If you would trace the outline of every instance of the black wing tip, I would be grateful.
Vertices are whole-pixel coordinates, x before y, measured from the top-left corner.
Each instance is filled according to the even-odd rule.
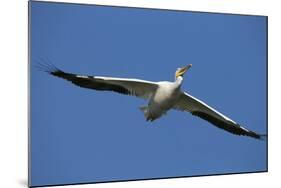
[[[56,76],[58,76],[64,73],[63,71],[58,68],[48,59],[39,59],[41,60],[36,60],[36,61],[35,65],[33,65],[37,70],[48,73],[49,74]]]
[[[267,138],[267,134],[260,134],[250,130],[244,128],[242,129],[246,131],[240,135],[251,137],[259,140],[266,140]],[[239,127],[243,127],[239,124],[238,125]]]
[[[258,135],[257,139],[260,140],[264,141],[267,140],[267,134],[258,134]]]
[[[251,133],[243,134],[243,136],[247,136],[260,140],[264,140],[265,139],[264,135],[258,134],[253,132],[249,132]]]
[[[225,122],[223,122],[216,118],[206,113],[198,111],[193,111],[192,114],[205,120],[209,122],[217,127],[229,132],[230,133],[241,136],[246,136],[260,140],[264,140],[268,137],[267,136],[266,134],[259,134],[252,131],[246,129],[240,125],[238,124],[229,126],[229,124]]]

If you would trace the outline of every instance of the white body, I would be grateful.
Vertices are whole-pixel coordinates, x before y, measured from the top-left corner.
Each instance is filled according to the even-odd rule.
[[[165,81],[161,82],[158,82],[158,88],[156,91],[151,97],[149,101],[148,105],[146,109],[144,109],[144,113],[147,120],[151,120],[152,121],[158,118],[159,118],[169,110],[174,107],[181,93],[180,88],[180,83],[178,82],[170,82]]]

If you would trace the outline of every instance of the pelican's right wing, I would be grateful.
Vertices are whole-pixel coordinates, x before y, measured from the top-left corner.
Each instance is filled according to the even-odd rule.
[[[44,71],[52,75],[69,81],[78,86],[85,88],[104,91],[112,91],[123,94],[136,96],[145,99],[149,99],[151,95],[153,95],[156,90],[157,90],[158,86],[158,84],[153,82],[137,79],[117,78],[97,76],[87,76],[70,73],[65,72],[57,68],[52,65],[47,65],[41,64],[39,68]]]
[[[214,109],[198,99],[192,96],[187,93],[181,93],[181,95],[178,101],[174,107],[176,109],[189,112],[193,115],[197,116],[211,123],[217,127],[225,130],[231,133],[238,135],[242,135],[249,136],[254,138],[261,139],[263,135],[258,134],[252,131],[248,130],[229,118]]]

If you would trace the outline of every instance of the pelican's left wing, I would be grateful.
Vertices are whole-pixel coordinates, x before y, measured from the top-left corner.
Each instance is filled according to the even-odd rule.
[[[136,96],[145,99],[149,99],[151,95],[153,95],[156,90],[158,87],[157,83],[152,82],[138,79],[117,78],[97,76],[86,76],[69,73],[63,71],[53,66],[52,67],[48,66],[45,65],[43,68],[45,72],[57,77],[62,78],[69,81],[78,86],[85,88],[97,90],[108,91],[112,91],[123,94]],[[41,68],[42,71],[42,65],[40,68]]]
[[[257,139],[261,139],[263,135],[258,134],[245,128],[241,126],[237,123],[219,112],[214,109],[198,99],[192,96],[187,93],[181,93],[181,95],[178,101],[174,107],[176,109],[189,112],[193,115],[197,116],[211,123],[217,127],[225,130],[231,133],[238,135],[243,135],[252,137]]]

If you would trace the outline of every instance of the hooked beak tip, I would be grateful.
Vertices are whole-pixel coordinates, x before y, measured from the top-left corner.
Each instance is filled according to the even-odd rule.
[[[186,71],[193,66],[191,65],[193,64],[190,64],[185,67],[186,70],[184,71]]]

